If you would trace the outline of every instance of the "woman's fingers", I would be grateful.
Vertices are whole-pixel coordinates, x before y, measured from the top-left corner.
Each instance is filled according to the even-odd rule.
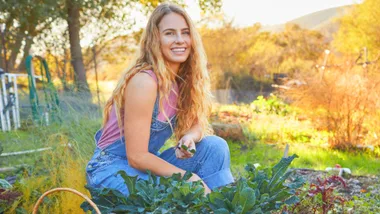
[[[181,146],[182,151],[187,155],[189,156],[193,156],[195,152],[195,144],[193,140],[187,140],[182,142],[182,145],[185,145],[183,146]]]
[[[183,140],[181,139],[178,144],[175,151],[177,159],[178,158],[190,158],[194,155],[195,151],[195,143],[191,140]]]
[[[177,147],[175,150],[176,157],[180,159],[183,159],[185,156],[183,152]]]

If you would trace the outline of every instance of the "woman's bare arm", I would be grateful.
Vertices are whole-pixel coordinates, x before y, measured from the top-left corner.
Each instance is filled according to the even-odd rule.
[[[174,173],[180,173],[184,176],[185,171],[148,152],[148,147],[150,135],[150,128],[153,109],[157,94],[157,84],[148,74],[140,72],[136,74],[129,82],[126,88],[125,94],[124,113],[124,131],[126,148],[128,160],[130,165],[135,168],[143,171],[148,170],[159,176],[170,176]]]

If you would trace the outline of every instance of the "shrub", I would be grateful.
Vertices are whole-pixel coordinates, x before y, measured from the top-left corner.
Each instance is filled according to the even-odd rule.
[[[318,74],[312,73],[298,77],[304,80],[306,84],[302,86],[288,91],[287,94],[294,102],[293,104],[301,107],[313,117],[315,125],[332,132],[329,141],[332,148],[347,148],[354,147],[362,143],[370,127],[368,125],[379,112],[375,110],[379,107],[380,103],[378,98],[380,94],[380,78],[378,75],[351,65],[345,65],[347,66],[330,68],[325,70],[321,69]]]

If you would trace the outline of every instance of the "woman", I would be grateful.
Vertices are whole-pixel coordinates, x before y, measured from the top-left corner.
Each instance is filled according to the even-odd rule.
[[[147,179],[146,170],[150,170],[153,174],[160,176],[170,176],[174,173],[180,173],[184,175],[186,171],[194,172],[189,181],[201,180],[208,194],[212,189],[234,182],[230,169],[230,158],[229,149],[226,141],[216,136],[211,136],[212,131],[208,122],[207,117],[211,108],[211,95],[209,87],[209,78],[206,67],[206,58],[200,37],[188,15],[182,8],[171,4],[161,4],[153,11],[141,40],[139,57],[134,65],[126,71],[105,106],[103,127],[95,134],[96,150],[86,169],[88,184],[94,187],[104,187],[117,189],[125,195],[129,194],[123,179],[116,173],[122,169],[129,175],[134,176],[138,175],[140,179]],[[177,142],[177,146],[168,149],[160,154],[158,151],[174,131]],[[195,150],[195,154],[183,149],[182,145]]]

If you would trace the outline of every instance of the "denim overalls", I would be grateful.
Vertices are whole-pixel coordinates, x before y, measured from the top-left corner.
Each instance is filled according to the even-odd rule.
[[[172,131],[169,123],[159,121],[157,118],[159,112],[158,103],[158,95],[155,103],[152,117],[152,121],[150,129],[149,152],[184,170],[193,172],[199,176],[207,185],[211,190],[218,187],[226,185],[235,181],[230,170],[230,154],[227,142],[218,136],[208,136],[203,138],[200,142],[196,144],[196,152],[193,157],[186,159],[177,159],[175,153],[175,148],[171,147],[160,154],[159,151],[166,141],[172,135]],[[131,167],[128,163],[128,159],[126,155],[125,139],[123,137],[104,149],[100,149],[97,145],[93,156],[87,165],[86,170],[88,185],[97,188],[103,187],[117,189],[125,195],[129,195],[128,189],[121,176],[116,173],[123,169],[129,176],[137,176],[142,179],[147,179],[148,175],[144,172]],[[102,134],[102,128],[95,135],[95,143],[97,144]],[[176,115],[171,119],[173,127],[175,127]]]

